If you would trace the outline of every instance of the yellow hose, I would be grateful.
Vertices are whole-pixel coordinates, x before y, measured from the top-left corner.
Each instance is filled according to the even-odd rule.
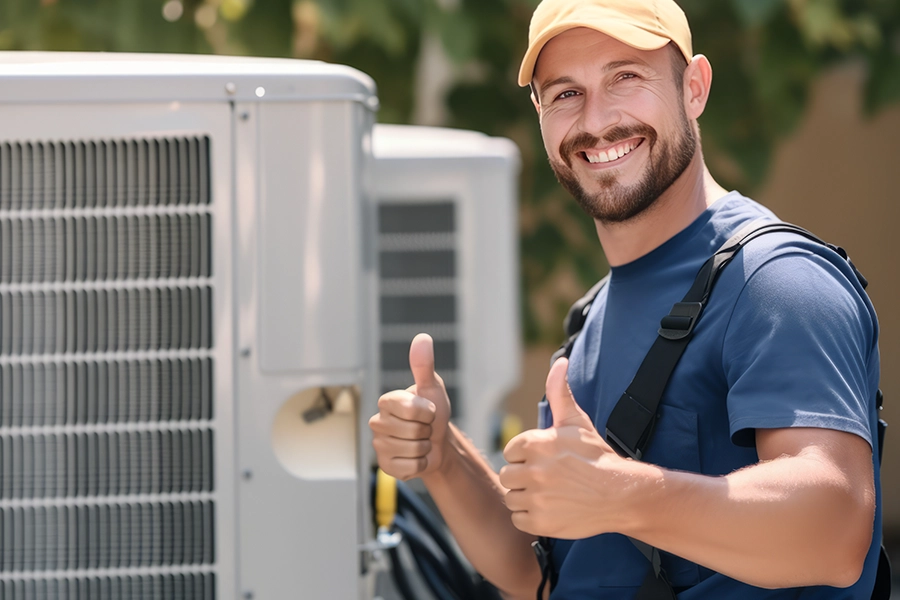
[[[510,440],[522,432],[523,428],[522,420],[516,415],[512,414],[506,414],[502,421],[500,435],[500,448],[501,450],[506,447]]]
[[[376,476],[375,507],[376,516],[376,523],[379,529],[384,528],[390,528],[394,520],[394,517],[397,511],[397,484],[395,478],[378,469]]]

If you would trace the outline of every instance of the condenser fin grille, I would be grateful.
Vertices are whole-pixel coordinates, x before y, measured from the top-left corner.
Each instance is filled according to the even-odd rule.
[[[5,573],[76,570],[80,571],[180,565],[210,565],[214,560],[213,530],[214,524],[213,504],[207,501],[129,504],[98,504],[75,506],[8,507],[0,509],[3,545],[1,569]]]
[[[159,575],[109,576],[85,578],[59,578],[35,580],[20,580],[6,581],[0,584],[0,597],[4,600],[203,600],[215,600],[215,577],[212,573],[186,574],[179,574]]]
[[[0,464],[3,470],[0,479],[0,500],[22,500],[130,495],[173,494],[213,491],[213,439],[210,430],[179,430],[169,431],[147,430],[141,431],[6,436],[0,445]]]
[[[42,354],[79,354],[105,352],[127,352],[157,350],[209,349],[211,345],[211,288],[190,286],[174,287],[157,286],[144,288],[86,289],[0,292],[0,357]]]
[[[46,142],[0,143],[0,211],[133,207],[192,206],[210,204],[209,141],[204,137],[195,138]]]
[[[165,423],[183,421],[210,421],[213,417],[213,372],[211,358],[185,358],[133,361],[103,361],[89,360],[77,362],[23,362],[0,365],[0,428],[48,427],[53,426],[140,423]]]
[[[413,383],[409,369],[408,354],[410,341],[416,333],[427,332],[435,339],[436,368],[444,380],[456,411],[462,406],[458,378],[459,307],[458,239],[456,205],[450,200],[401,202],[384,199],[379,204],[379,239],[381,371],[383,391],[407,387]]]
[[[155,214],[151,215],[0,219],[0,283],[65,282],[80,282],[209,277],[211,270],[210,245],[210,217],[206,214]]]
[[[210,142],[206,136],[150,139],[0,142],[0,600],[161,599],[214,600],[216,596],[216,517],[213,304],[213,207],[210,189]]]

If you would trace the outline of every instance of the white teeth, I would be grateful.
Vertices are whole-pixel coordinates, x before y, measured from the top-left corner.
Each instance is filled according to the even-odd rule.
[[[593,164],[600,163],[605,163],[613,161],[626,155],[632,151],[637,145],[633,142],[629,142],[629,143],[618,146],[605,151],[601,150],[596,154],[591,154],[586,151],[585,155],[589,162]]]

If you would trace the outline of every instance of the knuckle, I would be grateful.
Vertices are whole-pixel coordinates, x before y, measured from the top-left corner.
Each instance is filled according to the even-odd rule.
[[[432,426],[428,424],[417,423],[414,428],[413,432],[413,436],[419,439],[430,439],[433,433]]]
[[[374,431],[376,431],[382,426],[382,420],[379,412],[371,417],[368,421],[368,427]]]
[[[393,390],[381,395],[378,400],[377,405],[380,411],[383,412],[392,413],[404,405],[407,398],[402,390]]]
[[[380,396],[378,400],[377,405],[379,409],[383,409],[387,407],[391,402],[391,396],[392,392],[388,392]]]

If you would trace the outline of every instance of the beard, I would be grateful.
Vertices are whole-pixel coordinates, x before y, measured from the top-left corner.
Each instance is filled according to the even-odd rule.
[[[688,167],[696,151],[697,140],[682,107],[678,129],[671,139],[660,139],[655,129],[645,124],[613,127],[602,139],[584,132],[562,141],[559,151],[563,162],[550,159],[550,164],[559,182],[576,200],[585,212],[594,219],[603,223],[621,223],[634,218],[648,210]],[[614,144],[635,137],[643,137],[649,148],[649,165],[642,179],[633,185],[621,185],[614,170],[604,171],[592,176],[592,181],[600,186],[600,190],[594,193],[587,192],[577,177],[572,167],[572,160],[582,149]]]

